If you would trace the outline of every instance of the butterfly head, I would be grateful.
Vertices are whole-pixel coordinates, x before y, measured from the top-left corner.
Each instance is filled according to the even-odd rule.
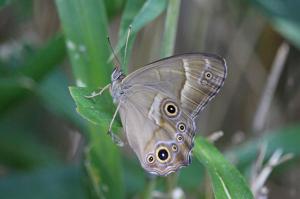
[[[124,79],[125,75],[124,75],[119,67],[115,67],[111,75],[111,78],[112,82],[119,80],[120,80]]]

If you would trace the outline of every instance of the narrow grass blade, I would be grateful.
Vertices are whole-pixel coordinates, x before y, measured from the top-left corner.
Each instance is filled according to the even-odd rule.
[[[145,1],[141,0],[128,0],[126,3],[125,10],[124,8],[123,14],[121,19],[120,28],[118,36],[119,41],[128,33],[130,24],[131,24],[133,20],[140,10],[144,4]],[[127,49],[127,57],[123,57],[125,56],[125,46],[122,47],[120,51],[121,53],[121,57],[123,61],[122,65],[122,69],[125,73],[129,72],[127,70],[127,61],[130,57],[133,44],[136,34],[133,34],[131,33],[128,44]]]
[[[140,4],[135,5],[134,9],[129,8],[136,1],[132,0],[127,3],[131,4],[125,7],[128,7],[128,8],[124,14],[123,17],[124,17],[119,36],[119,40],[115,49],[116,52],[119,52],[124,46],[126,42],[127,36],[128,24],[132,25],[131,32],[131,38],[128,43],[128,51],[129,53],[134,41],[134,39],[138,31],[142,29],[142,28],[153,20],[162,13],[165,9],[167,5],[167,0],[147,0],[143,5],[138,12],[136,12],[138,7],[140,7]],[[127,61],[127,57],[124,58],[124,51],[121,52],[121,58],[122,56],[125,61],[125,65],[126,65]],[[133,18],[131,17],[136,13],[137,13]],[[123,66],[124,67],[126,68],[126,66]]]
[[[181,0],[169,0],[167,11],[167,13],[165,23],[164,33],[162,43],[163,41],[161,48],[161,56],[162,58],[173,55],[175,44],[176,35],[177,31],[178,20],[180,8],[180,4]]]

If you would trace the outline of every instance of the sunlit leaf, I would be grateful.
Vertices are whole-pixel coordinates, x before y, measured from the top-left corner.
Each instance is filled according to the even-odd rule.
[[[99,125],[108,128],[110,122],[113,116],[112,111],[112,107],[106,105],[113,100],[112,99],[108,93],[104,93],[100,96],[98,96],[94,98],[88,98],[85,96],[90,96],[93,91],[94,90],[84,87],[70,87],[70,92],[75,102],[77,107],[77,111],[86,119],[96,125]],[[116,124],[119,122],[117,121],[114,123]]]

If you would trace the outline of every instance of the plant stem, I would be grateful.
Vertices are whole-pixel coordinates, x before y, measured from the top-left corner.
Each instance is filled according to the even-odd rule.
[[[149,178],[148,182],[147,182],[141,198],[147,199],[151,199],[153,198],[152,195],[154,188],[155,190],[156,182],[156,177],[152,178]]]
[[[174,51],[176,35],[177,31],[178,18],[179,18],[180,5],[181,1],[179,0],[169,0],[168,4],[166,17],[165,22],[163,39],[161,49],[162,49],[161,54],[161,58],[167,57],[173,55]],[[177,173],[170,175],[166,178],[166,189],[169,196],[171,196],[172,193],[177,183]]]
[[[180,8],[180,0],[169,0],[166,17],[164,31],[163,39],[161,49],[162,49],[161,54],[162,59],[164,57],[170,56],[173,54],[174,50],[176,36],[178,20]]]
[[[269,109],[271,105],[273,97],[281,75],[284,68],[289,51],[289,45],[285,42],[283,42],[278,49],[277,53],[276,54],[274,62],[273,61],[271,72],[268,78],[260,100],[260,102],[255,115],[254,117],[253,126],[253,132],[257,132],[258,133],[262,131],[265,126],[264,127],[267,118]]]
[[[162,49],[160,54],[162,58],[165,57],[170,56],[173,54],[174,50],[177,28],[180,4],[180,0],[169,0],[168,3],[167,12],[165,21],[164,32],[161,49]],[[168,195],[171,195],[173,190],[176,186],[177,180],[177,174],[169,175],[166,179],[166,183],[167,191]],[[155,188],[156,183],[156,179],[152,179],[147,182],[146,188],[143,195],[144,197],[142,198],[152,198],[152,194]]]
[[[166,188],[169,198],[173,197],[172,196],[172,194],[174,190],[176,187],[177,183],[178,173],[172,173],[174,174],[170,174],[166,179]]]

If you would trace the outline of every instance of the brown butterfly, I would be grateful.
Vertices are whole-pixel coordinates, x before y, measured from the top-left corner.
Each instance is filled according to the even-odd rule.
[[[143,168],[147,171],[151,173],[164,176],[176,171],[180,168],[191,163],[191,153],[196,130],[195,119],[199,113],[218,92],[223,85],[227,71],[225,60],[218,56],[211,54],[197,53],[174,56],[159,60],[143,67],[126,76],[121,71],[120,67],[116,67],[111,75],[112,82],[98,93],[90,96],[93,97],[102,93],[105,89],[109,88],[115,104],[118,106],[115,115],[119,112],[124,130],[129,144],[136,154]],[[112,120],[109,133],[116,141],[116,137],[111,132]]]

